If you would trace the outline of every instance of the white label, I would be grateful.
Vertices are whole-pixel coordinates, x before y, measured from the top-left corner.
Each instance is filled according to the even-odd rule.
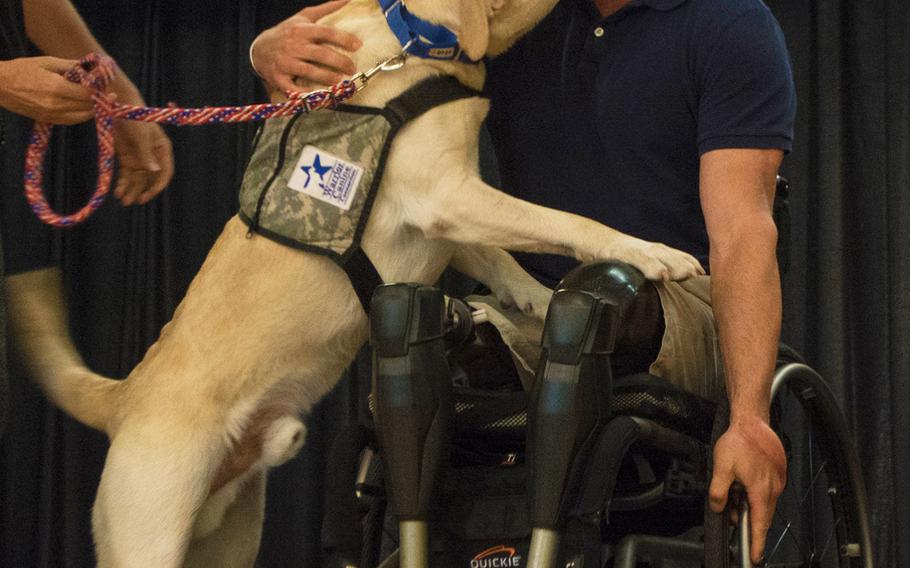
[[[346,211],[350,208],[363,173],[363,168],[353,163],[345,161],[313,146],[307,145],[303,149],[293,173],[288,183],[289,188],[333,205]]]

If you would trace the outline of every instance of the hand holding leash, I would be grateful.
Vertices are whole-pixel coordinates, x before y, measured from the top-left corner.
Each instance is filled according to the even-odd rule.
[[[0,62],[0,106],[13,112],[33,119],[56,124],[77,124],[92,118],[92,99],[85,90],[67,81],[62,75],[76,63],[67,59],[43,56],[41,57],[23,57]]]

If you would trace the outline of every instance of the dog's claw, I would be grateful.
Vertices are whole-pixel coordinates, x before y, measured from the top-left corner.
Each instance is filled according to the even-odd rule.
[[[666,282],[684,280],[694,276],[705,274],[704,270],[699,262],[690,254],[662,244],[632,238],[624,246],[612,248],[602,258],[619,260],[631,264],[640,270],[649,280]]]

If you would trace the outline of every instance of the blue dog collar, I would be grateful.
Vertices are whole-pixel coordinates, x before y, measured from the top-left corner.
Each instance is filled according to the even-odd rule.
[[[446,27],[428,22],[413,15],[406,8],[404,0],[379,0],[380,7],[383,11],[390,29],[396,36],[406,52],[419,58],[442,60],[455,60],[466,63],[479,63],[467,56],[460,47],[456,35]]]

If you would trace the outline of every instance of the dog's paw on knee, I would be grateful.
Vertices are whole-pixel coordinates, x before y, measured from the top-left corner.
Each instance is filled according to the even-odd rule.
[[[277,419],[268,427],[263,438],[262,451],[262,460],[266,465],[273,467],[283,464],[297,454],[303,445],[305,437],[305,427],[297,417],[286,416]]]

